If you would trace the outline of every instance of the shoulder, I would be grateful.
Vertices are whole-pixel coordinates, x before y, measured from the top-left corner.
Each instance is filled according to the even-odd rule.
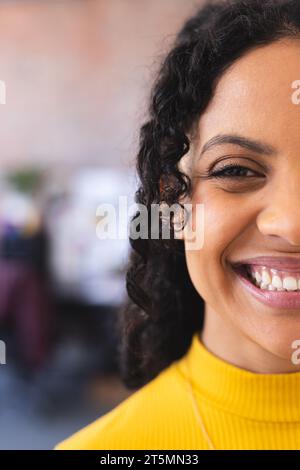
[[[133,393],[116,407],[60,443],[56,445],[55,450],[73,450],[77,449],[94,450],[104,449],[108,450],[160,448],[161,432],[174,422],[174,410],[177,419],[184,407],[180,406],[185,390],[181,374],[176,366],[176,361],[145,385]]]

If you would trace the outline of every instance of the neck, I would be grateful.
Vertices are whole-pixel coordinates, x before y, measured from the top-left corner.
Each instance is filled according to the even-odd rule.
[[[205,317],[203,329],[199,334],[200,339],[207,349],[215,355],[229,363],[246,370],[253,372],[264,374],[270,374],[294,372],[300,371],[300,365],[293,364],[290,359],[283,358],[267,350],[246,335],[228,320],[224,318],[206,304],[205,305]]]

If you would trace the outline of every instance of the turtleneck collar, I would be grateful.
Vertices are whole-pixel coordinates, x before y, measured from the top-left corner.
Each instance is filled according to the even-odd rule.
[[[300,421],[300,372],[273,374],[261,374],[245,370],[227,362],[206,349],[197,331],[193,337],[192,342],[188,351],[178,364],[182,373],[186,376],[186,364],[190,373],[190,379],[195,390],[218,407],[249,419],[274,422]]]

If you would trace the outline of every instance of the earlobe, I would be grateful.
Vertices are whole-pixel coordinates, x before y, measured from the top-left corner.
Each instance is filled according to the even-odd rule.
[[[184,205],[182,203],[178,203],[178,204],[180,208],[179,210],[175,212],[173,221],[174,233],[174,238],[179,240],[183,240],[185,239],[184,232],[184,228],[186,224],[186,217]]]
[[[184,206],[185,200],[185,196],[176,203],[170,205],[166,202],[168,198],[175,186],[177,180],[174,175],[162,175],[159,180],[160,200],[160,207],[163,214],[162,219],[170,223],[170,214],[169,210],[171,210],[175,208],[172,220],[172,225],[174,232],[174,238],[178,240],[184,240],[184,228],[187,222],[187,216],[186,211]]]

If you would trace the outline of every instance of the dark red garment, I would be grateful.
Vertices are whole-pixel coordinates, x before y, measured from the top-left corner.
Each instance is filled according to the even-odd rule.
[[[19,260],[7,259],[0,259],[0,323],[9,322],[13,327],[13,332],[16,340],[17,348],[21,356],[21,360],[29,367],[35,369],[43,365],[48,353],[50,340],[50,324],[51,316],[50,297],[45,284],[45,281],[39,272],[33,267]]]

